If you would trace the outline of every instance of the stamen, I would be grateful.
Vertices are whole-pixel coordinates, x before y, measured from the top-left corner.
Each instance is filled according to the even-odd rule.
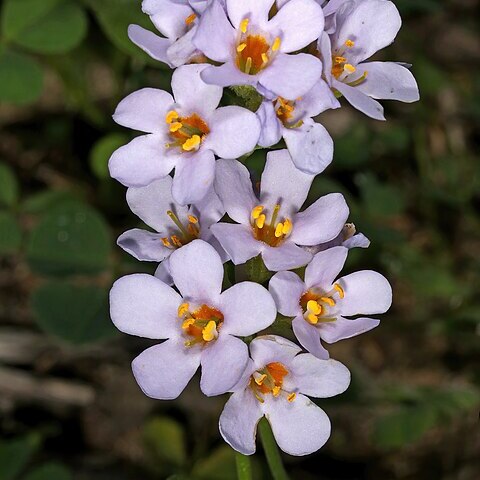
[[[276,37],[272,46],[272,50],[273,52],[278,51],[281,45],[281,41],[279,37]]]
[[[258,378],[255,378],[255,383],[256,381],[257,385],[262,385],[264,381],[267,377],[267,375],[265,374],[260,375]]]
[[[168,239],[165,237],[161,239],[164,246],[166,247],[170,247],[172,246]]]
[[[179,117],[178,113],[174,110],[170,111],[169,111],[166,116],[166,123],[169,124],[173,122],[175,120],[179,118]]]
[[[318,323],[318,317],[312,313],[308,314],[306,319],[310,324],[315,325]]]
[[[188,236],[188,233],[184,226],[180,221],[174,212],[168,209],[167,214],[174,223],[180,230],[184,235]],[[174,238],[178,239],[178,237],[174,235],[171,238],[174,243],[175,243]]]
[[[250,72],[252,65],[252,58],[250,57],[248,57],[245,64],[245,73],[248,75]]]
[[[339,64],[344,63],[348,60],[344,57],[340,56],[336,56],[334,59],[334,62]]]
[[[263,228],[266,220],[266,216],[263,214],[262,214],[256,219],[255,223],[258,228],[261,229]]]
[[[272,216],[271,223],[270,221],[270,226],[272,226],[272,228],[275,224],[278,216],[279,211],[281,207],[279,204],[276,204]]]
[[[262,53],[261,56],[262,59],[264,64],[268,63],[269,59],[268,55],[266,53]]]
[[[282,231],[283,235],[287,235],[292,231],[293,225],[290,219],[286,218],[284,222]]]
[[[293,393],[290,393],[287,397],[288,402],[290,402],[290,403],[294,401],[296,397],[296,393],[292,392]]]
[[[179,317],[183,317],[189,310],[189,303],[185,302],[186,303],[182,303],[178,308],[178,315]]]
[[[275,229],[275,236],[276,238],[280,238],[283,234],[283,229],[284,225],[282,223],[278,223]]]
[[[272,393],[274,397],[278,397],[278,395],[279,395],[281,391],[281,387],[279,386],[274,386],[272,389]]]
[[[185,20],[185,23],[188,25],[192,24],[195,20],[197,17],[198,16],[194,13],[190,14]]]
[[[337,292],[338,293],[340,298],[343,299],[345,295],[344,290],[337,282],[333,287]]]
[[[184,330],[188,330],[191,326],[195,324],[195,320],[192,318],[188,318],[190,319],[186,319],[182,324],[182,329]]]
[[[193,150],[200,145],[201,141],[201,139],[199,135],[193,135],[193,136],[185,141],[182,146],[182,150],[189,151]]]
[[[264,209],[264,206],[260,205],[255,207],[254,207],[251,214],[253,219],[257,219],[260,215]]]
[[[198,222],[198,218],[196,216],[192,215],[188,215],[188,219],[190,223],[195,224],[199,223]]]
[[[202,331],[202,336],[203,340],[208,342],[213,340],[213,339],[217,338],[218,334],[216,327],[217,326],[215,321],[211,320],[207,324]]]
[[[315,315],[320,315],[322,311],[322,309],[320,305],[314,300],[309,300],[307,303],[307,307],[308,311],[309,311]]]
[[[240,29],[242,33],[246,33],[248,28],[249,23],[249,19],[247,18],[246,18],[242,20],[240,24]]]
[[[239,53],[243,51],[247,46],[247,44],[246,43],[242,43],[237,46],[237,52],[239,52]]]
[[[183,245],[180,240],[178,236],[174,235],[172,235],[171,238],[173,244],[177,247],[182,247]]]
[[[183,127],[183,124],[180,122],[175,122],[171,123],[169,128],[170,132],[174,133],[175,132],[179,130]]]
[[[332,298],[328,297],[321,297],[320,300],[321,301],[328,304],[328,305],[332,307],[336,305],[336,303]]]
[[[355,42],[349,39],[347,39],[345,43],[345,46],[348,48],[353,48],[355,46]]]
[[[356,67],[350,64],[345,64],[344,66],[344,70],[348,72],[350,74],[354,73],[356,71]]]
[[[368,73],[368,71],[364,71],[364,72],[361,77],[351,82],[347,83],[347,85],[354,87],[359,85],[364,82],[367,77]]]

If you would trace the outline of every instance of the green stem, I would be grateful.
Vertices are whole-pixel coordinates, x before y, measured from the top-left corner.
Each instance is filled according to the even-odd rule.
[[[246,456],[236,452],[236,462],[237,476],[238,480],[252,480],[251,461],[249,456]]]
[[[270,427],[267,420],[264,417],[259,423],[258,428],[261,440],[270,470],[271,473],[274,480],[289,480],[289,478],[282,461],[279,450]]]

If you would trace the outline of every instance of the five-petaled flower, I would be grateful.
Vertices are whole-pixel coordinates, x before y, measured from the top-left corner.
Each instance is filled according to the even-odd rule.
[[[334,360],[321,360],[308,353],[301,353],[301,348],[280,336],[261,336],[253,340],[250,345],[250,353],[252,360],[222,412],[219,423],[222,436],[234,449],[245,455],[255,454],[255,439],[256,427],[260,419],[265,416],[270,424],[276,441],[282,450],[293,455],[307,455],[321,448],[330,436],[331,424],[325,412],[307,397],[326,398],[340,394],[346,390],[350,382],[350,373],[344,365]]]
[[[164,343],[148,348],[133,361],[132,367],[136,380],[146,395],[159,399],[174,399],[182,392],[201,364],[202,370],[200,386],[203,393],[208,396],[218,395],[231,390],[241,377],[248,363],[248,349],[246,344],[236,336],[252,335],[268,327],[275,320],[276,314],[275,304],[269,292],[259,284],[248,282],[238,283],[222,293],[223,269],[222,261],[213,247],[201,240],[194,241],[170,255],[170,272],[180,293],[153,276],[145,274],[128,275],[116,281],[110,293],[111,318],[118,329],[126,333],[153,339],[167,339]]]
[[[225,213],[223,205],[212,187],[203,199],[195,205],[183,206],[175,202],[171,194],[172,178],[168,176],[162,179],[157,180],[145,187],[132,187],[127,190],[127,202],[131,210],[142,220],[156,231],[156,233],[137,228],[129,230],[121,235],[117,242],[120,247],[141,261],[161,262],[155,273],[156,277],[169,284],[173,281],[169,272],[169,256],[176,250],[199,238],[212,244],[225,262],[228,258],[210,230],[210,226],[217,222]]]
[[[114,115],[114,120],[121,125],[148,133],[134,139],[128,144],[118,149],[112,156],[109,163],[110,175],[128,187],[146,186],[155,180],[165,177],[175,168],[172,191],[175,201],[182,205],[200,202],[211,188],[215,174],[215,154],[224,158],[236,158],[253,150],[257,143],[260,133],[260,124],[255,114],[243,108],[236,106],[218,107],[222,94],[222,87],[204,84],[199,75],[206,65],[187,65],[179,68],[174,72],[172,79],[172,88],[175,99],[169,93],[162,90],[146,88],[133,93],[120,102]]]
[[[318,39],[323,29],[324,21],[322,9],[314,0],[291,0],[281,8],[270,20],[268,15],[275,0],[226,0],[227,14],[217,1],[213,1],[201,17],[193,42],[208,58],[223,65],[211,66],[202,73],[202,78],[208,83],[224,86],[243,85],[259,86],[281,97],[294,99],[307,93],[321,77],[322,67],[320,60],[314,56],[306,53],[290,54],[303,48]]]
[[[358,335],[374,328],[379,324],[379,320],[366,317],[358,317],[352,320],[344,317],[385,313],[390,308],[392,300],[392,290],[386,278],[379,273],[369,270],[352,273],[336,280],[347,258],[348,248],[338,246],[316,254],[305,270],[305,278],[303,282],[298,275],[292,272],[279,272],[270,279],[269,289],[275,300],[278,310],[282,315],[293,317],[292,325],[295,335],[303,347],[318,358],[327,359],[330,355],[322,345],[321,340],[332,343]]]
[[[401,26],[401,19],[397,9],[390,0],[365,0],[356,2],[350,1],[342,3],[335,14],[335,31],[329,35],[325,31],[317,42],[323,63],[324,75],[331,88],[341,93],[351,105],[374,119],[385,120],[382,105],[375,99],[388,99],[406,102],[416,102],[419,98],[418,86],[412,74],[406,66],[395,62],[363,62],[375,53],[393,42]]]
[[[323,196],[302,212],[299,211],[306,199],[314,177],[296,169],[286,149],[268,153],[265,168],[261,179],[259,200],[254,193],[248,170],[239,162],[232,160],[222,160],[218,162],[215,188],[230,218],[239,224],[219,223],[211,227],[212,232],[235,264],[241,264],[254,257],[261,254],[266,267],[272,271],[290,270],[305,265],[312,259],[312,254],[301,246],[311,246],[327,242],[336,238],[344,226],[349,212],[343,195],[336,193]]]

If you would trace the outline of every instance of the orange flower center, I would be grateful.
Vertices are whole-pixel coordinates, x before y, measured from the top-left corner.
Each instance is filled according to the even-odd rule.
[[[166,122],[169,126],[169,134],[173,141],[165,146],[168,148],[177,147],[186,152],[195,151],[199,149],[201,144],[210,132],[209,126],[198,114],[194,113],[187,117],[181,117],[174,109],[166,114]]]
[[[270,221],[267,221],[267,217],[264,211],[264,207],[260,205],[254,208],[251,213],[251,223],[253,234],[256,239],[265,243],[273,247],[276,247],[282,244],[292,231],[293,225],[289,218],[285,218],[282,222],[278,221],[278,215],[281,205],[276,205],[273,211]]]
[[[178,229],[178,231],[168,237],[163,237],[162,242],[165,247],[175,249],[183,246],[200,237],[200,224],[198,218],[195,216],[190,214],[187,216],[188,222],[186,225],[180,221],[177,215],[173,211],[169,210],[167,214]]]
[[[221,311],[204,304],[191,313],[189,303],[182,303],[178,309],[178,316],[182,321],[181,327],[188,339],[184,345],[188,347],[198,344],[206,344],[217,339],[219,331],[223,323],[224,317]]]
[[[276,397],[283,393],[289,402],[293,401],[297,395],[292,392],[288,392],[283,389],[284,378],[290,373],[283,364],[278,362],[272,362],[265,366],[264,368],[257,371],[251,376],[249,385],[257,399],[262,403],[264,402],[264,395],[271,394]]]
[[[332,71],[331,69],[332,76],[339,80],[343,80],[350,75],[354,74],[357,70],[355,66],[348,62],[348,60],[345,54],[347,50],[353,48],[356,44],[351,40],[347,40],[344,45],[335,52],[332,56]],[[360,77],[350,82],[345,82],[350,86],[356,86],[364,82],[367,76],[366,70]]]
[[[327,293],[318,293],[311,290],[306,291],[301,297],[299,301],[300,307],[302,308],[304,319],[309,323],[314,325],[336,321],[336,317],[331,315],[331,310],[336,304],[335,298],[343,299],[345,295],[345,292],[343,288],[339,283],[335,283],[331,291]]]

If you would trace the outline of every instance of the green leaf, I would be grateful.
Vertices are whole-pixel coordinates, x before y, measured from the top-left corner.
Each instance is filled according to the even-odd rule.
[[[37,272],[45,274],[87,274],[101,272],[107,268],[111,251],[111,241],[109,229],[102,217],[94,209],[79,203],[69,203],[59,206],[50,211],[35,228],[31,234],[27,249],[27,257],[31,268]]]
[[[153,461],[163,463],[167,462],[181,467],[186,461],[186,444],[185,433],[182,426],[173,419],[165,417],[156,417],[148,422],[144,428],[144,438],[147,448],[151,455]]]
[[[58,205],[67,203],[68,202],[78,202],[80,199],[70,192],[65,190],[46,190],[31,195],[21,204],[21,211],[28,214],[42,214]]]
[[[19,187],[17,179],[12,169],[7,165],[3,163],[0,163],[0,206],[4,206],[11,207],[17,202],[19,194]]]
[[[81,287],[58,281],[43,285],[33,292],[31,300],[33,310],[37,318],[38,325],[46,332],[72,344],[81,344],[101,340],[115,334],[115,330],[109,318],[108,307],[108,295],[106,290],[90,285]]]
[[[0,441],[0,480],[14,480],[26,466],[37,449],[40,443],[40,438],[37,434],[32,434],[23,438],[19,438],[8,441]]]
[[[100,179],[105,179],[109,178],[108,162],[114,151],[123,145],[128,142],[128,136],[120,133],[113,133],[105,136],[95,143],[90,153],[90,166],[95,175]]]
[[[43,73],[41,68],[36,61],[25,55],[6,50],[0,53],[0,101],[11,102],[20,105],[30,103],[36,100],[42,92],[43,86]]]
[[[1,25],[2,33],[6,40],[10,40],[19,37],[21,33],[27,29],[32,25],[51,11],[61,0],[4,0],[2,12]]]
[[[20,34],[13,40],[16,44],[37,53],[52,54],[64,53],[73,49],[82,41],[86,34],[87,30],[87,20],[84,10],[77,4],[71,0],[67,0],[57,5],[44,16],[31,25]]]
[[[48,463],[39,467],[27,475],[23,480],[72,480],[72,475],[63,465],[55,463]]]
[[[202,480],[236,480],[237,478],[236,464],[234,451],[230,447],[223,445],[217,449],[208,457],[197,462],[192,471],[195,477]]]
[[[143,14],[141,10],[141,2],[138,0],[83,0],[93,11],[101,27],[105,34],[117,48],[128,54],[145,59],[151,58],[129,40],[127,32],[129,24],[137,24],[153,31],[153,27],[149,20],[147,15]]]
[[[20,249],[22,240],[22,231],[14,215],[8,212],[0,212],[0,255],[16,253]]]

